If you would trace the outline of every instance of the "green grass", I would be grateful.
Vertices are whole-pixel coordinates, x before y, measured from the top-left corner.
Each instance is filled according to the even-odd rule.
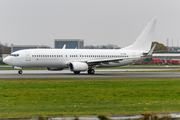
[[[154,113],[175,112],[179,112],[180,108],[180,78],[157,78],[127,79],[124,78],[120,79],[80,79],[82,80],[74,79],[62,79],[46,80],[40,79],[30,80],[26,79],[22,80],[0,80],[0,118],[11,117],[22,117],[45,116],[54,116],[77,115],[99,115],[118,114],[141,113],[149,112]]]
[[[169,66],[165,65],[129,65],[131,66],[127,66],[115,67],[109,67],[95,68],[98,69],[180,69],[180,65],[167,65]],[[3,67],[0,67],[0,70],[16,70],[18,69],[14,69],[10,66],[6,65],[0,65],[1,66]],[[23,68],[23,70],[45,70],[45,68]],[[65,70],[69,69],[67,68],[63,69]]]
[[[148,72],[180,72],[179,68],[178,70],[173,70],[175,69],[171,70],[157,70],[159,71],[155,70],[141,71],[136,70],[138,71],[96,71],[98,74],[98,72],[105,73],[118,73],[131,72],[137,73],[138,72],[143,72],[141,73]]]
[[[104,67],[100,68],[96,68],[99,69],[180,69],[180,65],[130,65],[128,66],[115,67],[103,68]]]
[[[47,70],[44,68],[24,68],[21,70]],[[18,70],[11,67],[0,67],[0,70]]]

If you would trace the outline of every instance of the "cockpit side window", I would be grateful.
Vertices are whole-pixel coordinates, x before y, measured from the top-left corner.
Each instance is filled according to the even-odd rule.
[[[11,54],[10,56],[18,57],[20,55],[18,54]]]

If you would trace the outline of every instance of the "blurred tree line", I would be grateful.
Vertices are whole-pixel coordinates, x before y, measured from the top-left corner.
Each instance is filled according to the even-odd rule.
[[[110,44],[107,45],[99,45],[95,46],[91,45],[84,46],[84,49],[119,49],[121,48],[116,45]]]
[[[161,43],[156,42],[152,42],[151,49],[154,45],[155,43],[156,45],[156,46],[153,53],[167,53],[168,51],[167,47],[165,46]],[[152,62],[152,58],[148,58],[142,62],[147,62],[151,63]]]
[[[119,49],[121,48],[116,45],[110,44],[106,44],[108,45],[99,45],[95,46],[91,45],[84,46],[84,49]],[[156,52],[167,53],[168,51],[167,47],[162,44],[157,42],[153,42],[152,45],[152,47],[155,43],[156,45],[154,52]],[[3,45],[1,42],[0,45],[0,55],[3,54],[10,54],[11,52],[11,47],[6,43]]]
[[[4,44],[0,43],[0,55],[3,54],[10,54],[11,52],[11,47],[9,47],[7,43],[3,45]]]
[[[11,47],[9,47],[7,43],[3,45],[4,44],[0,43],[0,65],[4,65],[5,63],[2,62],[2,54],[10,54],[11,52]]]
[[[99,45],[95,46],[91,45],[84,46],[84,49],[122,49],[116,45],[110,44],[106,45]],[[155,43],[156,45],[154,52],[157,53],[167,53],[168,51],[167,47],[165,46],[161,43],[156,42],[152,42],[152,46],[151,46],[152,48]]]
[[[156,42],[152,42],[152,46],[151,46],[152,48],[155,43],[156,45],[156,46],[154,50],[154,53],[167,53],[168,51],[167,47],[165,46],[161,43]]]

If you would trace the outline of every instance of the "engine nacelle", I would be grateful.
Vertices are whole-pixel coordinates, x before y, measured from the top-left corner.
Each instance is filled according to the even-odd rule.
[[[52,71],[60,71],[64,69],[62,68],[46,68],[47,70]]]
[[[87,71],[88,69],[88,64],[87,63],[79,62],[71,62],[69,65],[69,69],[72,71]]]

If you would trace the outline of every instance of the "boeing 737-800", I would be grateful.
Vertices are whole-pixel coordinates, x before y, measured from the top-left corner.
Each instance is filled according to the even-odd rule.
[[[48,70],[63,70],[64,68],[68,68],[76,74],[78,74],[82,71],[87,71],[89,75],[90,74],[94,74],[95,72],[94,68],[99,67],[112,67],[121,66],[133,63],[139,61],[143,60],[151,56],[155,47],[154,45],[152,49],[151,50],[152,38],[153,36],[156,23],[157,19],[152,19],[145,28],[134,43],[131,45],[121,49],[115,50],[107,49],[109,50],[101,49],[102,50],[96,49],[43,49],[31,49],[21,50],[14,52],[9,56],[4,59],[3,58],[3,62],[11,66],[16,69],[19,69],[18,73],[22,75],[22,68],[45,68]]]

